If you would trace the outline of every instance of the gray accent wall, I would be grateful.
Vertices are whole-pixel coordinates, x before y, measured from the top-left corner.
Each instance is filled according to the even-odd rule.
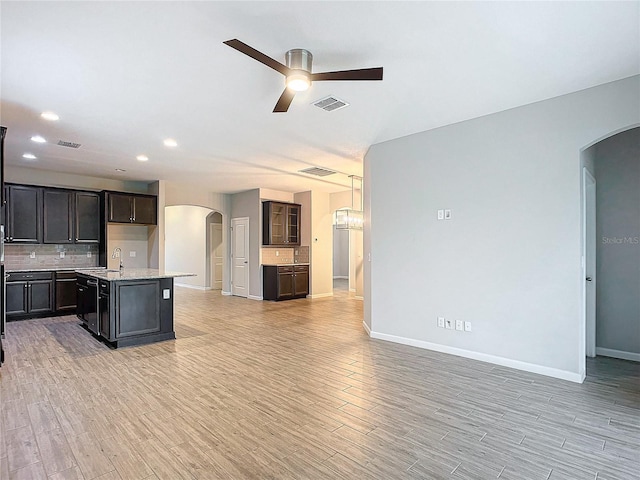
[[[595,145],[596,208],[597,214],[596,228],[597,232],[596,279],[596,347],[640,354],[640,127],[610,137]]]
[[[581,150],[612,133],[640,124],[640,76],[636,76],[570,94],[371,146],[364,160],[366,224],[365,229],[365,322],[374,337],[467,356],[580,382],[585,373],[581,249]],[[471,333],[437,327],[437,317],[473,322]],[[437,221],[437,209],[452,209],[452,219]]]
[[[262,285],[260,259],[260,251],[262,238],[261,217],[261,210],[260,189],[255,189],[238,193],[231,195],[230,207],[231,215],[231,219],[243,217],[249,217],[249,296],[258,299],[262,299]]]

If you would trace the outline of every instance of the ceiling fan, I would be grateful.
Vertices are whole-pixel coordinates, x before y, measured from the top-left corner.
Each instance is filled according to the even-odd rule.
[[[222,42],[284,75],[286,79],[286,86],[274,108],[273,112],[287,112],[296,92],[307,90],[313,81],[377,81],[383,79],[383,67],[315,73],[311,72],[313,56],[307,49],[293,49],[286,52],[285,57],[285,65],[253,48],[237,39]]]

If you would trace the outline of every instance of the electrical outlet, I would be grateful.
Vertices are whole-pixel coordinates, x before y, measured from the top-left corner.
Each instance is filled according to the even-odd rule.
[[[36,253],[37,252],[34,251],[30,252],[30,257],[31,259],[35,259],[36,257]]]
[[[445,318],[443,317],[438,317],[437,322],[437,326],[440,328],[444,328],[445,326]]]
[[[276,250],[275,255],[277,258],[279,256],[279,252],[280,251]]]
[[[92,256],[92,255],[91,251],[88,251],[87,254],[87,258],[91,258]]]
[[[453,329],[453,322],[450,320],[445,320],[445,323],[446,329]]]
[[[467,332],[471,332],[472,330],[472,326],[471,322],[466,321],[468,322],[464,322],[464,330]]]
[[[114,251],[113,256],[115,258],[119,258],[120,256],[120,251],[119,249]]]
[[[463,322],[460,320],[456,320],[456,330],[461,331],[463,331]]]
[[[451,219],[452,217],[452,213],[450,209],[445,209],[444,212],[444,219],[447,220]]]
[[[59,254],[60,258],[63,259],[65,258],[65,252],[63,251],[62,250]]]
[[[129,256],[133,258],[134,257],[136,257],[136,251],[130,251],[129,254]]]
[[[444,210],[440,209],[437,212],[437,219],[439,220],[443,220],[444,218]]]

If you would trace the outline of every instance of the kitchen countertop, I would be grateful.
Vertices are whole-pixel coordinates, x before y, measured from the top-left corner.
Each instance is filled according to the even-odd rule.
[[[163,270],[143,268],[125,268],[121,271],[117,270],[98,269],[88,270],[84,269],[78,270],[78,273],[102,280],[111,281],[142,280],[179,277],[196,276],[196,274],[179,272],[172,272]]]
[[[307,262],[308,263],[264,263],[261,265],[266,266],[295,266],[299,265],[304,266],[308,266],[311,264]]]

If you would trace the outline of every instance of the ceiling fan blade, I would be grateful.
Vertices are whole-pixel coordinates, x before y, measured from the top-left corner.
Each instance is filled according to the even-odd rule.
[[[237,50],[286,76],[290,74],[291,70],[287,66],[264,54],[237,39],[233,39],[223,42],[223,43]]]
[[[295,95],[295,91],[289,88],[285,88],[276,105],[274,108],[273,113],[283,113],[287,111]]]
[[[383,67],[376,67],[374,68],[369,68],[352,70],[348,70],[329,72],[324,72],[311,74],[311,81],[340,81],[344,80],[353,81],[361,80],[370,81],[383,80]]]

